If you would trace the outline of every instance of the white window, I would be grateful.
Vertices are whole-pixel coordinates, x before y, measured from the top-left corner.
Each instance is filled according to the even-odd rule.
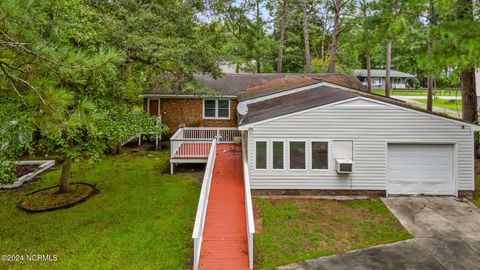
[[[284,169],[284,142],[282,141],[273,141],[272,144],[272,168],[275,169]]]
[[[353,141],[349,140],[337,140],[333,141],[333,153],[334,159],[348,159],[353,160]]]
[[[306,143],[303,141],[290,141],[289,144],[289,161],[290,169],[305,169],[306,167]]]
[[[267,169],[267,142],[265,141],[256,141],[256,169]]]
[[[328,142],[311,141],[311,153],[312,169],[328,169],[328,155]]]
[[[229,119],[230,117],[230,100],[217,99],[213,99],[211,100],[204,100],[203,107],[203,117],[207,119]]]

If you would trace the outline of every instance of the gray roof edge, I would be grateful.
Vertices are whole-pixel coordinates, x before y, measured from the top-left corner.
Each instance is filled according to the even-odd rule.
[[[391,70],[391,77],[393,77],[414,78],[416,76],[411,74],[395,70]],[[372,69],[371,72],[371,76],[374,77],[386,77],[386,70],[382,69]],[[357,70],[353,70],[352,74],[355,76],[359,76],[366,77],[367,75],[367,70],[365,69],[355,69]]]

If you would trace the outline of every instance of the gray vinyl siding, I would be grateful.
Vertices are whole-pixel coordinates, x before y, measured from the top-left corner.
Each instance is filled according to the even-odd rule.
[[[294,114],[262,123],[257,123],[248,132],[248,155],[251,185],[253,189],[343,189],[366,190],[386,190],[387,147],[388,143],[405,143],[454,144],[454,178],[456,178],[457,190],[473,190],[474,186],[473,175],[473,133],[470,126],[464,126],[460,123],[437,117],[363,99],[358,99],[347,103],[334,105]],[[316,140],[329,142],[329,170],[310,170],[308,154],[310,149],[307,149],[307,170],[288,170],[288,144],[285,148],[285,168],[281,170],[271,170],[271,142],[268,149],[267,170],[255,170],[255,144],[256,140],[284,140],[287,145],[289,140]],[[332,140],[353,140],[353,173],[345,175],[337,174],[334,167]]]

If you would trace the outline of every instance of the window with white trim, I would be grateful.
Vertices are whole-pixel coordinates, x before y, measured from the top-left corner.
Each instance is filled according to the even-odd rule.
[[[220,119],[229,119],[230,117],[230,100],[226,99],[213,99],[209,100],[204,100],[203,107],[203,117],[205,118]]]
[[[256,147],[256,153],[255,151],[256,157],[256,169],[267,169],[267,142],[265,141],[256,141],[255,145]]]
[[[289,161],[290,169],[305,169],[306,167],[306,145],[305,141],[290,141],[289,144],[289,149],[290,157],[289,155],[290,160]]]
[[[311,144],[311,153],[312,169],[328,169],[328,142],[312,141]]]
[[[284,169],[284,142],[282,141],[273,141],[272,144],[272,168],[275,169]]]

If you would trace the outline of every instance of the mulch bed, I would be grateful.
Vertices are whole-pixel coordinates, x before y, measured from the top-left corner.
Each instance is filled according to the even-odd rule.
[[[92,185],[85,183],[72,183],[70,186],[70,191],[66,193],[58,193],[59,185],[50,187],[32,192],[28,194],[23,201],[19,204],[19,208],[30,213],[34,213],[50,211],[68,208],[85,201],[89,198],[97,193],[96,188]]]
[[[17,165],[16,168],[16,177],[19,178],[24,175],[34,172],[38,169],[39,166],[37,165]]]

